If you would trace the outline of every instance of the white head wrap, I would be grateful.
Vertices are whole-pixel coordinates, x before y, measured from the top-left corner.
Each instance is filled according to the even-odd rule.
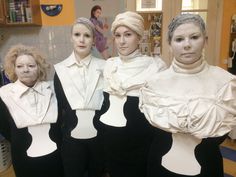
[[[111,33],[112,31],[113,35],[117,27],[121,26],[125,26],[136,32],[136,33],[142,37],[143,36],[144,28],[144,20],[142,16],[135,12],[128,11],[123,13],[118,14],[112,24],[111,29]]]

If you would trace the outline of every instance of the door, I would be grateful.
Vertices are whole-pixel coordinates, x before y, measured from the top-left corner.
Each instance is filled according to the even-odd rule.
[[[5,22],[5,12],[4,8],[5,8],[4,4],[4,0],[0,0],[0,24],[4,24]]]
[[[165,14],[163,17],[163,36],[167,37],[168,25],[172,18],[181,13],[194,13],[198,14],[204,19],[206,23],[206,27],[208,38],[208,43],[205,49],[204,54],[205,58],[209,64],[218,65],[219,65],[220,57],[220,47],[221,27],[222,17],[223,9],[222,11],[223,5],[223,1],[221,0],[174,0],[176,1],[169,0],[165,0],[163,4],[163,13]],[[169,51],[169,46],[167,42],[167,40],[163,40],[163,51],[162,56],[164,60],[165,60],[167,64],[170,64],[172,60],[172,57]]]

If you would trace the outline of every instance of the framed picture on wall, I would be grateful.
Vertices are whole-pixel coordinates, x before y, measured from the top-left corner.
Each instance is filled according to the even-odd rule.
[[[150,56],[151,52],[151,43],[141,43],[140,46],[140,50],[143,55],[147,55]]]
[[[136,11],[140,12],[145,11],[162,11],[162,0],[136,0]]]

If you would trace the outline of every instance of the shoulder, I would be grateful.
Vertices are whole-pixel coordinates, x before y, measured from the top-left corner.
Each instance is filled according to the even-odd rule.
[[[60,68],[62,68],[71,64],[72,62],[73,64],[73,60],[76,58],[74,58],[74,54],[72,51],[72,54],[68,57],[60,62],[54,65],[54,67],[56,71]]]
[[[94,18],[90,18],[90,20],[95,26],[98,22],[98,20]]]
[[[108,59],[107,58],[105,65],[106,66],[111,66],[117,63],[118,63],[119,59],[120,61],[119,57],[112,57]]]
[[[9,90],[14,87],[14,83],[10,83],[1,87],[0,88],[0,92],[8,91]]]
[[[1,87],[0,88],[0,97],[2,98],[6,98],[7,100],[10,94],[11,96],[11,93],[16,92],[17,92],[17,88],[15,88],[15,84],[14,83],[10,83]]]
[[[105,62],[107,62],[103,59],[92,56],[92,61],[93,61],[100,65],[105,65]]]
[[[104,71],[104,75],[107,75],[107,73],[111,73],[114,69],[116,69],[117,64],[118,66],[119,61],[119,57],[114,57],[107,59],[105,62]]]
[[[167,65],[166,64],[161,58],[157,56],[158,57],[152,57],[153,59],[154,64],[158,67],[160,71],[166,70],[167,69]]]
[[[236,76],[230,73],[224,69],[217,66],[215,66],[209,65],[209,75],[211,75],[211,78],[215,78],[217,80],[224,81],[222,82],[227,82],[233,80],[235,80]]]
[[[149,60],[150,64],[150,66],[159,72],[167,69],[167,66],[165,62],[159,57],[154,57],[146,56],[141,57],[146,60]]]

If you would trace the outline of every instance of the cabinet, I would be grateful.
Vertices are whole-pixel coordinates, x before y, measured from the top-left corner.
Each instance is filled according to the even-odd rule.
[[[228,71],[235,75],[236,75],[236,13],[234,16],[233,14],[231,25],[230,42],[229,47],[230,45],[229,56],[228,67]]]
[[[4,10],[4,5],[3,1],[5,0],[0,0],[0,24],[3,24],[5,21],[4,12],[3,8]]]
[[[144,55],[145,54],[154,56],[159,55],[157,56],[161,55],[162,31],[162,13],[160,12],[141,12],[143,13],[139,13],[144,19],[144,26],[145,30],[144,34],[144,38],[140,45],[141,51]]]
[[[3,26],[15,26],[40,25],[42,24],[40,8],[40,0],[0,0],[0,24]]]

